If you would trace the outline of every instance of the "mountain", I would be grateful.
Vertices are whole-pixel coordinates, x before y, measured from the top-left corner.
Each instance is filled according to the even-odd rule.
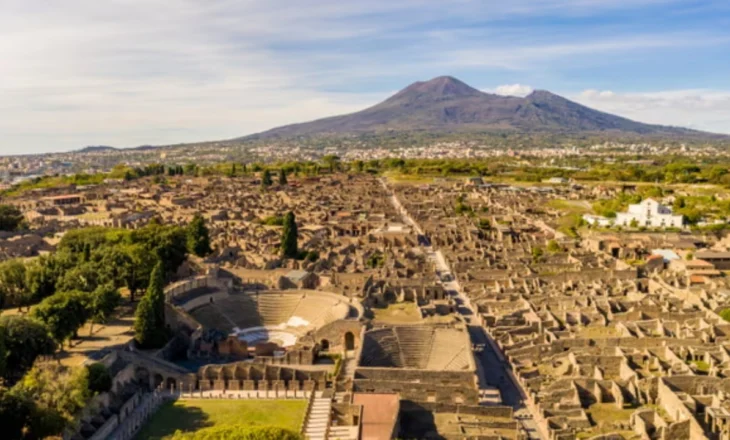
[[[290,138],[303,136],[374,134],[393,131],[464,132],[510,131],[557,133],[605,133],[633,135],[651,135],[681,137],[718,137],[722,136],[682,128],[647,124],[591,109],[549,92],[538,90],[525,97],[506,96],[484,93],[452,77],[443,76],[427,81],[414,83],[379,104],[355,113],[284,126],[241,138],[246,139]]]

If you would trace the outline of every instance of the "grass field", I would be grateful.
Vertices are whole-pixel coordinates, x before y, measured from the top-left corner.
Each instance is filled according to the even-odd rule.
[[[177,430],[184,432],[193,432],[207,427],[230,425],[261,426],[274,426],[292,430],[298,432],[304,418],[307,404],[307,400],[181,400],[163,405],[159,410],[144,426],[136,438],[147,440],[155,440],[168,438]]]

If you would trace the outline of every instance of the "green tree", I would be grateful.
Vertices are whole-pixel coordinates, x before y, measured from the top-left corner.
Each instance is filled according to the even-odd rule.
[[[264,188],[271,186],[273,183],[270,171],[267,169],[263,171],[262,179],[261,183]]]
[[[64,342],[69,339],[76,336],[78,330],[90,317],[90,294],[86,292],[76,291],[60,292],[45,299],[33,308],[30,314],[32,318],[37,319],[46,325],[52,338],[62,347]]]
[[[166,336],[164,300],[164,271],[162,263],[158,263],[153,270],[150,279],[150,283],[146,293],[138,305],[136,312],[134,325],[135,329],[135,338],[142,347],[149,348],[158,347],[165,344]]]
[[[26,287],[31,303],[37,302],[53,294],[55,291],[56,276],[54,268],[55,261],[51,258],[42,256],[26,264]]]
[[[29,291],[26,287],[26,268],[24,263],[18,259],[13,259],[0,263],[0,303],[5,304],[9,304],[17,306],[19,310],[24,306],[29,304],[30,296]]]
[[[45,438],[60,435],[64,429],[86,405],[92,396],[89,386],[89,370],[84,367],[69,368],[56,364],[46,363],[33,367],[11,391],[16,396],[32,401],[35,406],[26,429],[30,431],[27,438]]]
[[[287,174],[283,167],[279,169],[278,183],[283,186],[288,185],[287,176]]]
[[[89,334],[93,334],[93,324],[98,323],[100,324],[105,323],[110,319],[114,312],[121,302],[121,296],[117,288],[112,284],[108,284],[97,287],[92,293],[89,304],[90,325]]]
[[[14,231],[20,227],[23,222],[24,218],[22,214],[18,208],[14,206],[8,205],[0,205],[0,231]]]
[[[49,334],[47,327],[38,321],[18,315],[0,317],[0,334],[5,348],[3,361],[6,367],[2,378],[11,383],[18,379],[30,369],[38,356],[44,356],[53,354],[56,348],[56,344]]]
[[[196,214],[186,229],[187,242],[187,248],[189,252],[198,256],[203,257],[210,254],[212,251],[210,244],[209,231],[205,223],[205,219],[199,214]]]
[[[284,221],[282,233],[281,246],[282,255],[286,258],[298,258],[298,232],[295,215],[290,210],[286,215]]]
[[[2,427],[2,434],[3,438],[12,439],[23,439],[25,434],[24,431],[35,409],[33,402],[23,396],[13,392],[4,386],[0,384],[0,427]]]
[[[88,374],[88,382],[89,390],[95,393],[99,393],[108,392],[112,386],[112,377],[108,369],[104,364],[98,363],[94,363],[87,366]]]
[[[335,170],[339,168],[340,159],[339,156],[333,154],[329,154],[322,157],[322,161],[329,169],[330,173],[334,173]]]

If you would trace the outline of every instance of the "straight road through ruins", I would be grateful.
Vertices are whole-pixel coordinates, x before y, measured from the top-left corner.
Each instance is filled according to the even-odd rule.
[[[496,352],[497,346],[483,327],[477,323],[471,324],[475,313],[441,251],[435,250],[423,230],[403,206],[395,193],[388,185],[386,179],[380,179],[381,184],[390,195],[391,202],[401,216],[404,223],[414,228],[419,236],[419,243],[427,256],[434,263],[441,278],[444,288],[455,298],[459,312],[464,318],[467,324],[474,352],[474,357],[478,364],[477,367],[481,394],[485,395],[496,388],[500,392],[502,404],[511,406],[517,419],[530,439],[535,440],[543,439],[533,415],[525,404],[524,392],[514,378],[506,361]]]

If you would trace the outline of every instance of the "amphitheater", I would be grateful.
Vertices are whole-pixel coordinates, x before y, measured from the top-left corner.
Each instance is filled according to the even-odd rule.
[[[465,330],[459,328],[431,326],[411,326],[389,327],[371,330],[365,334],[359,365],[360,367],[383,368],[399,368],[440,371],[455,371],[474,370],[474,364],[471,351],[471,345]]]
[[[347,298],[326,292],[307,290],[257,291],[232,292],[208,289],[191,296],[186,294],[184,298],[176,298],[175,303],[205,328],[213,328],[234,335],[252,346],[263,342],[272,342],[283,348],[294,346],[301,336],[339,320],[359,317],[361,312],[359,305],[349,303]]]

